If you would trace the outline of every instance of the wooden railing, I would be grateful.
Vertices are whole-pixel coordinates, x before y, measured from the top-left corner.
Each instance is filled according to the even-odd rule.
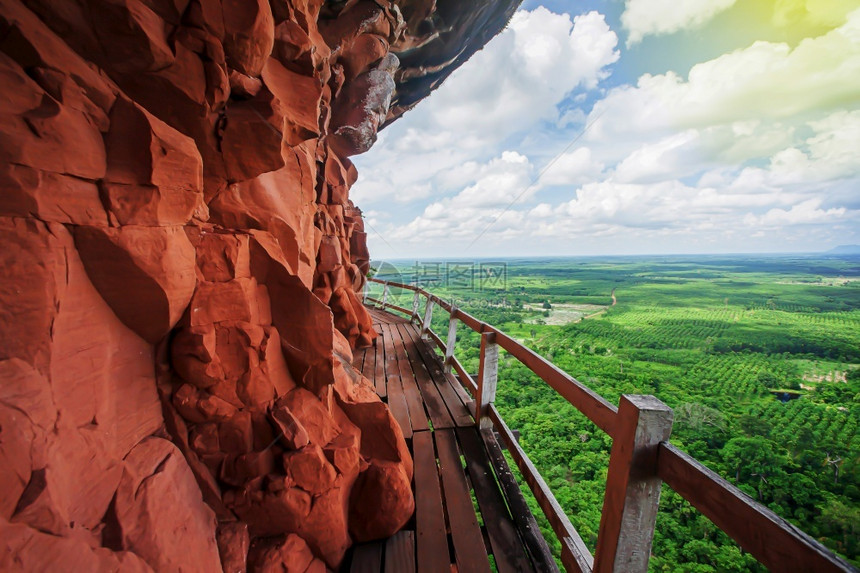
[[[383,286],[381,298],[371,298],[365,290],[365,301],[403,313],[419,325],[422,338],[433,341],[444,354],[445,373],[455,371],[459,380],[474,396],[476,424],[482,428],[493,427],[501,437],[561,544],[561,560],[566,570],[574,572],[617,572],[634,573],[647,571],[662,483],[667,484],[764,565],[774,571],[857,571],[853,567],[799,529],[754,500],[696,460],[669,443],[673,417],[672,410],[653,396],[624,395],[616,407],[544,358],[499,330],[419,287],[370,278]],[[494,406],[498,374],[498,348],[503,348],[538,376],[613,439],[595,555],[590,552],[549,488]],[[479,372],[475,380],[469,375],[454,354],[458,322],[481,335]],[[449,326],[446,341],[431,329],[433,310],[437,306],[449,314]],[[391,287],[414,292],[411,309],[391,303]],[[419,312],[424,297],[423,313]]]

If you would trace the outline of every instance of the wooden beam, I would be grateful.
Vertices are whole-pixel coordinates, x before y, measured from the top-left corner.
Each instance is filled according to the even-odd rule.
[[[479,428],[488,428],[492,426],[492,422],[489,416],[488,408],[495,401],[498,373],[498,366],[499,348],[495,341],[495,333],[484,333],[481,337],[480,356],[477,394],[475,402],[475,420]]]
[[[660,443],[657,462],[659,475],[671,488],[688,501],[754,557],[772,571],[812,571],[824,573],[858,571],[854,568],[798,528],[775,514],[771,510],[756,502],[720,476],[687,454],[667,443]]]
[[[412,307],[411,320],[417,321],[419,317],[420,295],[421,294],[419,290],[416,290],[414,293]]]
[[[672,430],[673,411],[654,396],[622,395],[616,420],[617,424],[610,457],[605,496],[595,556],[594,569],[595,573],[643,573],[647,572],[662,482],[657,473],[657,455],[659,443],[668,439]]]
[[[465,369],[456,357],[452,357],[451,363],[458,376],[459,381],[461,385],[466,387],[471,394],[473,398],[477,395],[477,385],[473,379],[465,370]]]
[[[512,517],[516,523],[520,535],[530,554],[536,570],[541,573],[558,573],[558,568],[546,540],[543,536],[536,521],[508,464],[492,429],[484,429],[480,433],[500,486],[509,506]]]
[[[495,407],[491,405],[490,412],[495,428],[499,433],[513,459],[560,542],[562,546],[561,561],[567,571],[573,573],[592,573],[593,557],[578,533],[555,498],[545,481],[514,437],[512,432],[502,419]]]
[[[445,343],[437,333],[430,328],[428,328],[426,334],[428,339],[434,343],[436,347],[443,351],[445,350]]]
[[[496,331],[498,344],[516,358],[544,381],[607,434],[614,437],[615,419],[617,408],[595,392],[532,350],[523,346],[517,341],[502,332]]]
[[[455,312],[452,312],[449,321],[448,333],[446,342],[445,357],[443,365],[445,374],[450,374],[452,366],[451,362],[454,356],[456,341],[456,333],[458,320],[456,319]]]
[[[420,331],[420,335],[422,339],[427,339],[427,332],[430,328],[431,324],[433,308],[433,301],[431,297],[428,297],[426,302],[424,316]]]

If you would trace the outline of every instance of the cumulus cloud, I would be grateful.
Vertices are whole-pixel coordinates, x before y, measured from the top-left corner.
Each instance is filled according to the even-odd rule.
[[[736,0],[626,0],[625,9],[621,17],[622,25],[628,32],[628,46],[638,43],[647,35],[656,35],[673,33],[685,29],[697,27],[703,24],[719,13],[733,6]]]
[[[810,111],[832,110],[855,105],[860,98],[860,10],[852,13],[845,24],[822,36],[803,40],[793,49],[786,44],[759,41],[748,47],[693,66],[686,79],[673,72],[657,75],[644,74],[634,86],[623,86],[613,89],[604,100],[595,105],[590,117],[598,118],[589,133],[591,138],[622,139],[632,133],[648,133],[766,119],[773,120],[802,117]]]
[[[373,225],[405,256],[440,253],[452,256],[653,252],[738,251],[774,248],[804,250],[860,239],[860,70],[860,11],[850,14],[839,28],[791,46],[761,41],[694,66],[686,76],[673,72],[641,76],[634,85],[619,85],[599,95],[609,65],[617,59],[617,39],[602,16],[592,12],[573,19],[540,9],[517,14],[509,29],[451,78],[434,96],[385,132],[386,141],[359,162],[360,179],[353,192],[359,204],[380,212]],[[556,158],[535,184],[531,183],[563,144],[561,132],[594,123],[577,144]],[[705,3],[698,16],[682,16],[686,27],[697,24]],[[629,0],[626,8],[648,3]],[[391,204],[403,202],[392,217]]]
[[[846,214],[847,210],[841,207],[824,210],[820,208],[821,204],[821,199],[810,199],[793,206],[789,210],[778,208],[770,209],[763,215],[759,217],[748,213],[743,222],[752,227],[779,228],[788,225],[794,226],[824,223],[831,224],[835,223]]]
[[[605,68],[618,59],[617,36],[612,32],[601,14],[592,12],[571,19],[567,14],[556,14],[541,7],[533,11],[522,11],[515,14],[507,29],[449,78],[446,82],[424,105],[414,122],[412,136],[427,133],[437,140],[450,133],[458,146],[478,146],[489,140],[494,141],[527,128],[542,120],[555,120],[558,116],[557,105],[575,88],[593,89],[606,74]],[[416,141],[412,137],[401,140],[400,148],[414,150]]]
[[[522,224],[522,214],[516,209],[507,208],[519,202],[527,200],[535,194],[537,187],[532,185],[533,167],[526,156],[512,151],[505,151],[499,156],[476,168],[474,181],[452,197],[445,197],[426,206],[423,212],[407,224],[393,231],[392,235],[398,240],[419,241],[443,237],[447,238],[475,236],[482,229],[493,223],[495,233],[504,232]]]
[[[580,184],[599,178],[604,169],[605,165],[596,159],[589,147],[580,147],[570,152],[565,152],[558,156],[552,164],[547,167],[540,180],[541,184],[548,185],[573,185]]]
[[[593,89],[608,73],[607,68],[618,59],[617,37],[600,13],[592,12],[572,18],[566,14],[556,14],[542,7],[534,10],[517,12],[507,29],[451,76],[431,97],[386,130],[371,152],[355,159],[360,179],[351,192],[357,203],[371,205],[376,201],[410,202],[428,197],[426,184],[431,186],[431,195],[441,195],[460,189],[475,180],[477,166],[499,152],[499,142],[516,135],[548,129],[572,117],[569,110],[561,111],[558,106],[573,92]]]

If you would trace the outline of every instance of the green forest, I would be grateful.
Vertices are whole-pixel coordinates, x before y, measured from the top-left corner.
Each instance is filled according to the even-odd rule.
[[[675,410],[672,442],[857,566],[860,561],[860,257],[769,256],[633,257],[401,263],[378,266],[379,278],[420,285],[522,341],[616,405],[621,394],[653,394]],[[514,358],[501,353],[497,406],[510,427],[520,432],[520,441],[592,552],[595,547],[612,440]],[[765,569],[680,497],[664,485],[651,557],[651,570],[695,572],[760,571]],[[457,355],[470,373],[478,370],[479,336],[462,326],[458,331]],[[529,500],[547,539],[561,549],[534,500]],[[410,308],[413,293],[393,290],[391,301]],[[445,336],[448,315],[437,310],[432,329]]]

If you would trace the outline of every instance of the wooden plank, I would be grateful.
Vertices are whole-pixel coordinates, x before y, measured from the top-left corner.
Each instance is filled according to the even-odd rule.
[[[383,542],[377,541],[376,542],[364,543],[353,546],[352,555],[352,563],[350,569],[351,573],[382,573]]]
[[[553,388],[558,393],[611,437],[614,431],[617,408],[595,392],[535,352],[523,346],[518,342],[502,332],[493,329],[496,333],[496,342]]]
[[[609,573],[619,571],[634,573],[647,573],[662,483],[657,474],[657,451],[659,443],[670,438],[673,418],[672,410],[654,396],[622,395],[617,417],[618,425],[613,439],[594,563],[594,572]]]
[[[490,572],[490,566],[482,534],[473,509],[469,490],[460,460],[460,455],[453,430],[444,429],[433,432],[436,443],[448,516],[458,569],[459,573]]]
[[[432,379],[416,347],[416,342],[410,335],[408,325],[399,325],[400,333],[406,353],[426,408],[430,416],[434,429],[454,427],[454,423],[442,397]]]
[[[550,548],[542,534],[535,518],[530,510],[517,481],[508,464],[492,429],[487,429],[479,431],[502,492],[505,496],[508,507],[519,534],[531,556],[536,571],[543,573],[558,573],[558,568]]]
[[[412,426],[409,418],[408,407],[401,383],[399,361],[398,363],[391,332],[392,324],[382,325],[385,358],[384,362],[386,385],[389,409],[401,428],[405,439],[412,438]]]
[[[444,352],[446,347],[445,343],[443,341],[439,335],[434,331],[432,329],[428,328],[426,333],[430,340],[435,344],[437,348]]]
[[[432,434],[428,432],[419,432],[413,436],[414,460],[414,473],[416,512],[416,539],[418,571],[423,572],[434,573],[438,571],[449,571],[451,563],[448,545],[444,511],[437,463]]]
[[[566,570],[570,572],[591,572],[593,567],[593,557],[578,533],[555,498],[550,489],[523,449],[519,445],[510,429],[502,419],[494,406],[490,406],[489,413],[497,430],[505,443],[511,455],[562,545],[562,562]]]
[[[423,401],[407,354],[404,347],[404,343],[398,325],[391,325],[389,329],[400,374],[400,380],[407,406],[413,432],[429,430],[428,420]]]
[[[456,434],[465,457],[473,489],[481,511],[496,564],[499,573],[511,573],[535,571],[528,557],[527,551],[517,533],[515,525],[497,483],[485,450],[476,428],[457,428]]]
[[[354,365],[360,372],[363,376],[367,378],[373,383],[374,379],[375,355],[376,349],[374,345],[354,351],[355,356],[361,355],[361,361],[357,367],[354,360]]]
[[[374,343],[375,351],[375,361],[373,375],[374,384],[378,395],[384,400],[387,399],[387,390],[385,368],[385,364],[384,341],[382,333],[382,325],[375,325],[379,336]]]
[[[443,369],[446,374],[451,374],[451,362],[453,358],[457,339],[456,334],[458,321],[453,314],[449,319],[449,326],[445,350],[445,355],[443,363],[444,367]]]
[[[430,329],[432,318],[433,306],[433,302],[432,297],[428,297],[426,301],[424,316],[422,322],[421,321],[420,335],[422,339],[426,338],[427,331]]]
[[[481,335],[480,358],[477,394],[475,398],[475,419],[478,426],[483,429],[491,427],[492,423],[488,416],[488,408],[494,402],[496,393],[498,373],[499,346],[495,343],[495,333],[485,333]]]
[[[460,426],[472,426],[474,422],[467,404],[457,392],[455,386],[459,384],[450,376],[445,376],[438,362],[424,341],[420,339],[414,326],[406,324],[406,329],[415,342],[415,347],[418,351],[434,383],[439,391],[455,425]]]
[[[416,571],[415,556],[415,547],[414,532],[406,530],[397,533],[387,540],[385,550],[385,573],[408,573]]]
[[[659,476],[675,491],[688,501],[741,546],[772,571],[812,571],[824,573],[853,571],[857,570],[793,525],[753,500],[720,476],[677,448],[665,442],[659,445],[657,463]]]
[[[465,369],[457,358],[453,357],[451,361],[461,383],[473,396],[477,395],[477,385],[469,374],[465,370]]]
[[[388,284],[395,287],[418,292],[416,291],[425,292],[421,288],[414,285],[410,285],[406,284],[389,281],[384,281],[380,279],[373,277],[369,277],[368,281],[377,283],[382,284]]]

